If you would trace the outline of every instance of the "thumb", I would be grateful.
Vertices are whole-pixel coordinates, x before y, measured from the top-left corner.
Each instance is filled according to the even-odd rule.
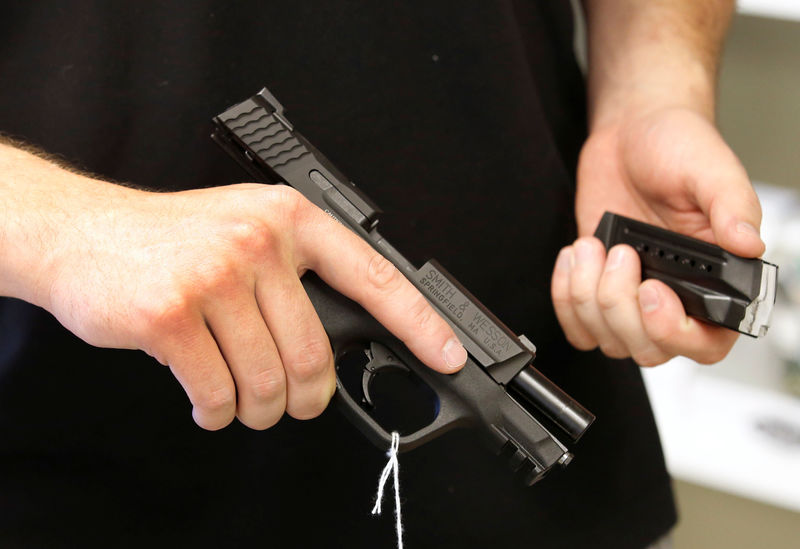
[[[694,151],[696,161],[689,164],[699,169],[691,178],[696,186],[695,192],[699,206],[709,219],[714,238],[719,246],[737,255],[748,257],[757,257],[764,253],[765,246],[760,236],[760,227],[762,216],[760,203],[744,168],[731,150],[717,134],[715,139],[708,140],[704,146],[697,147]]]

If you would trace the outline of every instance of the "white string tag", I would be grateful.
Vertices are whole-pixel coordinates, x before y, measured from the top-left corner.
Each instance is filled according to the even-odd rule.
[[[395,502],[396,531],[397,535],[397,545],[398,549],[403,549],[401,507],[400,501],[399,470],[398,452],[400,436],[398,432],[392,432],[392,437],[391,446],[387,453],[389,459],[380,476],[375,504],[371,512],[374,515],[380,515],[384,489],[385,484],[390,474],[393,473]]]

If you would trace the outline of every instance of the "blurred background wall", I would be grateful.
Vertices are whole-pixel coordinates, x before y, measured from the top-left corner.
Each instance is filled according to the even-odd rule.
[[[796,19],[766,17],[739,14],[734,20],[728,38],[721,71],[718,120],[722,133],[745,165],[753,180],[791,187],[800,188],[800,13],[792,14]],[[800,0],[791,0],[799,13]]]
[[[661,402],[661,410],[656,409],[675,485],[681,519],[675,534],[675,549],[704,548],[800,548],[800,396],[797,385],[800,327],[794,314],[785,311],[774,320],[769,334],[759,342],[741,341],[725,361],[708,369],[682,363],[677,366],[694,373],[680,372],[688,386],[659,396],[660,372],[648,373],[648,386],[654,403],[667,398],[674,402]],[[800,213],[800,96],[800,0],[742,1],[729,33],[720,76],[718,123],[722,134],[741,159],[762,198],[765,214],[766,258],[779,262],[784,283],[792,286],[798,263],[797,230]],[[711,438],[730,435],[728,443],[718,440],[710,449],[693,447],[690,438],[678,433],[703,416],[704,405],[698,403],[712,390],[715,410],[705,414],[717,421],[716,428],[704,435]],[[703,465],[692,464],[692,452],[712,451],[713,457]],[[675,402],[688,394],[690,412],[678,411]],[[790,286],[778,297],[785,304],[792,301]],[[728,476],[707,471],[718,463],[717,470],[730,470]],[[735,468],[719,464],[724,458],[737,464]],[[700,420],[706,430],[716,425]],[[791,189],[784,193],[770,186]],[[721,422],[739,422],[734,427]]]

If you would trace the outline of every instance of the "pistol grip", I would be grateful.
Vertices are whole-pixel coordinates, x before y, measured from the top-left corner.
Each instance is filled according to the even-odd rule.
[[[303,285],[328,335],[337,365],[337,390],[333,400],[345,415],[368,439],[379,447],[387,448],[391,443],[391,435],[361,404],[361,398],[355,398],[346,388],[339,375],[339,359],[353,347],[368,348],[384,347],[399,359],[400,367],[405,368],[417,375],[436,395],[438,402],[438,412],[432,422],[412,433],[400,437],[399,451],[411,450],[451,429],[469,421],[469,413],[460,406],[458,399],[447,391],[445,382],[431,383],[433,377],[447,378],[446,374],[435,372],[423,364],[396,338],[359,305],[331,288],[312,272],[307,272],[302,279]]]

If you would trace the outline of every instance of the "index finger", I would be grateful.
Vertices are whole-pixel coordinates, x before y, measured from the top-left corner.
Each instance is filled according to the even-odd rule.
[[[362,305],[372,316],[398,338],[426,365],[440,372],[451,373],[462,367],[467,359],[466,351],[449,325],[401,272],[388,260],[352,231],[332,219],[315,206],[303,226],[297,228],[295,244],[303,262],[333,288]]]

